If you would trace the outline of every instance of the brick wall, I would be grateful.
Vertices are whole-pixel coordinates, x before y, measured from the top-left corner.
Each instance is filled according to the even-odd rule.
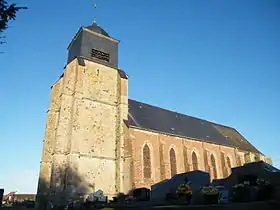
[[[186,169],[193,170],[193,165],[192,158],[194,152],[196,154],[198,161],[198,169],[204,171],[209,171],[212,178],[216,169],[217,178],[223,178],[227,176],[231,173],[231,167],[234,167],[245,164],[244,156],[245,152],[230,147],[184,138],[158,133],[135,128],[129,128],[129,140],[131,143],[131,153],[133,162],[132,167],[133,167],[132,178],[133,187],[150,187],[151,184],[158,182],[162,180],[171,178],[171,169],[169,153],[170,149],[173,148],[176,154],[176,163],[177,173],[182,173],[186,171]],[[143,159],[143,149],[145,145],[148,145],[151,153],[151,179],[145,179],[143,170],[144,166]],[[213,165],[213,158],[211,160],[211,155],[215,158],[215,165]]]

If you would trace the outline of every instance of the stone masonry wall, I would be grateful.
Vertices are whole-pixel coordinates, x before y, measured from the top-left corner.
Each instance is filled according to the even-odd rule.
[[[51,88],[51,92],[50,103],[49,108],[47,112],[47,119],[45,131],[45,135],[43,143],[43,149],[41,162],[40,167],[40,172],[38,186],[36,202],[36,207],[40,207],[39,205],[45,206],[49,196],[50,192],[50,181],[51,177],[52,159],[53,148],[59,115],[61,101],[60,96],[62,89],[63,78],[60,78]]]
[[[76,87],[74,95],[75,99],[73,106],[72,133],[70,149],[69,153],[70,165],[72,169],[71,173],[76,172],[75,176],[79,176],[81,181],[79,183],[67,182],[68,192],[73,192],[73,189],[80,189],[83,184],[83,193],[95,191],[99,189],[103,190],[105,195],[112,196],[116,194],[116,173],[118,169],[116,167],[116,150],[118,133],[116,132],[119,125],[118,116],[118,99],[119,95],[118,88],[118,74],[117,70],[89,61],[85,61],[85,66],[80,66],[76,76]],[[74,175],[68,174],[69,178]]]
[[[126,78],[122,78],[118,73],[117,83],[118,81],[118,100],[117,111],[118,115],[117,120],[118,129],[116,131],[117,138],[116,141],[116,166],[117,170],[116,177],[116,185],[118,186],[117,191],[118,192],[122,192],[127,193],[131,188],[131,181],[130,179],[131,175],[130,171],[131,172],[130,168],[131,158],[126,156],[126,150],[125,143],[126,145],[126,140],[128,137],[128,128],[125,122],[128,118],[128,79]]]
[[[50,199],[54,204],[67,202],[67,200],[76,196],[102,189],[105,195],[111,197],[120,191],[128,191],[131,187],[130,175],[131,169],[127,170],[129,164],[130,166],[131,157],[127,156],[124,145],[128,135],[128,129],[124,122],[127,118],[128,107],[127,90],[127,79],[120,77],[118,70],[99,64],[85,60],[85,65],[80,65],[76,59],[66,66],[63,78],[53,86],[52,91],[50,110],[55,110],[48,113],[48,119],[46,131],[46,136],[43,151],[40,177],[47,183],[50,189]],[[39,187],[38,191],[42,192]]]
[[[77,61],[74,61],[67,65],[64,71],[62,90],[60,96],[61,103],[60,108],[57,127],[55,136],[55,140],[53,144],[52,166],[50,188],[51,189],[50,200],[55,204],[65,202],[67,202],[67,198],[64,194],[65,188],[66,169],[68,162],[67,157],[69,153],[69,145],[71,139],[73,108],[75,86],[75,82],[76,74],[78,68]]]

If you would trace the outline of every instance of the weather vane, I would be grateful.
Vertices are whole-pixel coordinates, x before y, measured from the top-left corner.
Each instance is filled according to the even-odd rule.
[[[96,12],[97,5],[98,4],[94,3],[94,8]],[[94,18],[94,22],[96,25],[96,14]]]

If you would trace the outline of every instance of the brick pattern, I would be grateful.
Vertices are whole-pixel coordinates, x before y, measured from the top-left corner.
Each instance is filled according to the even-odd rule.
[[[216,179],[218,177],[217,174],[217,169],[216,162],[215,158],[213,154],[211,154],[211,166],[212,170],[211,177],[212,179]]]
[[[209,172],[212,178],[224,178],[230,174],[230,168],[245,164],[244,163],[244,154],[247,153],[233,148],[220,145],[183,138],[139,129],[137,128],[129,128],[129,137],[131,140],[132,150],[132,164],[133,178],[132,176],[133,187],[150,187],[150,184],[158,182],[162,180],[171,178],[172,171],[171,162],[175,162],[175,161],[170,161],[170,152],[173,147],[176,160],[177,163],[172,165],[176,167],[177,173],[181,173],[197,169]],[[144,171],[142,159],[142,149],[145,144],[149,145],[151,157],[151,161],[152,171],[151,169],[152,178],[148,180],[144,179]],[[224,167],[226,171],[223,171]]]
[[[163,148],[164,146],[161,142],[159,146],[160,160],[160,178],[161,180],[165,179],[166,175],[165,169],[164,154]]]
[[[210,166],[208,160],[208,155],[209,157],[208,152],[208,151],[204,149],[203,151],[204,155],[205,170],[206,172],[210,173]]]
[[[188,156],[188,150],[184,145],[184,155],[183,153],[184,157],[184,161],[185,171],[190,171],[189,163]]]
[[[237,164],[237,166],[242,166],[241,159],[240,155],[239,154],[235,155],[237,156],[236,160]]]
[[[223,175],[225,177],[229,176],[228,175],[228,171],[226,167],[225,156],[224,152],[221,152],[221,162]]]

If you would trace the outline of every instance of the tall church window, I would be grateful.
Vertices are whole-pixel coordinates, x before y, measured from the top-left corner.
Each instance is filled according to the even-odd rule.
[[[193,152],[192,155],[192,160],[193,170],[198,170],[198,161],[197,156],[195,152]]]
[[[217,174],[216,163],[215,158],[213,154],[211,154],[211,164],[213,172],[212,173],[212,179],[216,179],[217,178]]]
[[[170,158],[170,162],[171,176],[172,177],[177,174],[176,158],[175,150],[172,148],[171,147],[169,154]]]
[[[146,144],[143,149],[143,158],[144,174],[144,178],[146,179],[150,179],[151,177],[151,157],[150,150],[147,144]]]

